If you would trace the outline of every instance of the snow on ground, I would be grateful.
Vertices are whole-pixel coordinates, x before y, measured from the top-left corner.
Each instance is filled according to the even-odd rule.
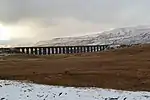
[[[82,88],[64,87],[53,86],[43,85],[33,84],[29,83],[25,83],[13,81],[7,81],[1,80],[0,83],[0,100],[150,100],[150,92],[133,92],[117,90],[112,90],[97,88]]]

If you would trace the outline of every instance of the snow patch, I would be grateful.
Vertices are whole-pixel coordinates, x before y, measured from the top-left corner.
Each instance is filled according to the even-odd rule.
[[[142,91],[136,92],[125,91],[108,89],[94,88],[80,88],[68,87],[54,86],[42,85],[27,83],[12,81],[1,80],[0,83],[0,100],[150,100],[150,92],[146,92]]]

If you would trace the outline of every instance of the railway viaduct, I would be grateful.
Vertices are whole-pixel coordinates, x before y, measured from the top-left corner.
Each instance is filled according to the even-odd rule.
[[[93,52],[97,52],[105,50],[109,48],[109,45],[90,45],[86,46],[56,46],[40,47],[22,47],[6,48],[0,48],[0,51],[7,53],[15,53],[13,52],[17,53],[30,54],[39,55],[43,55],[58,54],[67,54],[80,53]]]

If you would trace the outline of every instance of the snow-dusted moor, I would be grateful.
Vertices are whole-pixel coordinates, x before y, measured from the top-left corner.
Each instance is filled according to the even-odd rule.
[[[0,82],[0,100],[150,100],[150,92],[142,92],[144,91],[138,92],[133,92],[117,90],[108,89],[94,88],[81,88],[67,87],[55,86],[41,85],[29,83],[18,82],[14,81],[2,80]]]
[[[35,44],[35,46],[57,46],[61,45],[59,46],[66,45],[98,45],[109,44],[113,45],[124,44],[128,45],[133,44],[139,44],[139,43],[141,44],[150,43],[150,27],[148,26],[137,26],[135,27],[126,27],[113,29],[108,31],[100,32],[99,32],[95,34],[83,36],[73,37],[56,38],[53,39],[48,41],[41,41]]]
[[[119,45],[123,44],[127,45],[136,44],[141,44],[150,43],[150,26],[142,25],[141,26],[127,27],[117,28],[101,32],[92,32],[92,34],[80,36],[72,37],[70,36],[66,37],[62,37],[54,38],[50,40],[48,40],[40,41],[36,43],[32,42],[28,43],[28,42],[20,44],[21,43],[16,43],[9,45],[0,45],[0,47],[5,47],[26,46],[69,46],[86,45],[102,45],[106,44],[113,45]],[[4,41],[0,40],[1,44],[2,43],[7,41]],[[13,40],[10,41],[13,43]]]
[[[0,100],[150,100],[150,0],[0,0]]]

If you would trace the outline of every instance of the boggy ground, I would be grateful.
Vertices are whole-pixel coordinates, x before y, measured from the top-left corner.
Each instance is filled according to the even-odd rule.
[[[58,85],[69,86],[93,86],[103,88],[108,88],[128,90],[143,90],[150,91],[150,45],[141,45],[143,46],[137,46],[128,48],[106,51],[104,52],[94,53],[75,54],[71,55],[57,55],[45,56],[23,55],[19,55],[3,57],[0,58],[0,79],[21,80],[27,80],[42,84]]]

